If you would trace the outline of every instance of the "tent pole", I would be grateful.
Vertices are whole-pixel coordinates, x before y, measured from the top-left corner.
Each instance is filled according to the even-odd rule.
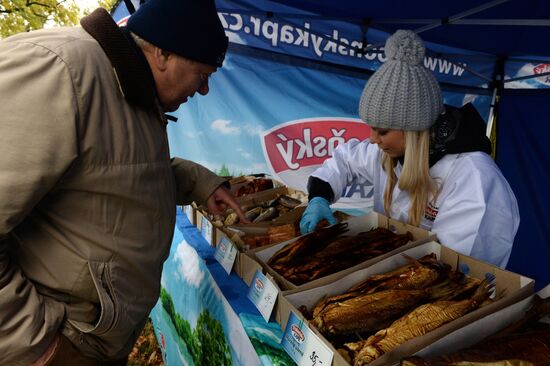
[[[135,6],[134,5],[131,1],[132,0],[123,0],[130,15],[132,15],[136,10]]]
[[[458,20],[476,13],[481,12],[509,1],[510,0],[495,0],[479,6],[463,12],[448,17],[431,24],[413,30],[418,34],[445,24],[451,24],[457,20]]]
[[[495,73],[492,84],[493,90],[493,94],[487,127],[486,133],[489,138],[491,142],[492,147],[492,151],[491,155],[494,160],[496,160],[497,143],[498,143],[497,139],[498,105],[500,101],[501,92],[504,87],[503,79],[505,70],[505,58],[499,57],[496,63],[495,68]]]
[[[496,103],[497,93],[497,88],[495,87],[494,86],[493,90],[488,120],[486,132],[487,137],[491,138],[491,134],[494,122],[494,108]]]
[[[544,72],[546,73],[535,74],[519,77],[506,79],[502,82],[507,83],[517,81],[525,80],[535,78],[546,76],[550,75],[550,72]]]

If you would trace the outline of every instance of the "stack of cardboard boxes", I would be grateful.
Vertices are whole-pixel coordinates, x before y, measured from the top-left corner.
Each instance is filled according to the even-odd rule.
[[[521,275],[510,272],[453,251],[437,242],[437,237],[432,233],[394,220],[374,212],[361,217],[354,217],[347,220],[350,235],[378,227],[383,227],[399,234],[410,232],[413,238],[408,244],[342,271],[299,285],[294,284],[283,277],[267,264],[269,259],[280,249],[299,239],[295,238],[279,243],[272,243],[266,246],[253,249],[247,248],[242,240],[243,233],[264,233],[270,226],[291,223],[297,225],[304,209],[303,205],[269,222],[259,224],[239,225],[217,227],[204,208],[191,205],[183,209],[212,246],[216,246],[221,240],[229,240],[239,251],[233,269],[249,286],[256,271],[261,270],[278,286],[279,292],[273,315],[284,331],[292,311],[334,352],[332,364],[339,366],[349,364],[323,335],[310,325],[298,310],[300,306],[312,307],[315,303],[324,297],[341,293],[371,275],[386,273],[408,261],[403,254],[416,259],[430,253],[435,253],[438,259],[470,276],[481,279],[492,277],[496,285],[492,302],[438,328],[422,336],[407,341],[368,365],[398,365],[400,358],[418,353],[428,355],[468,345],[505,326],[518,317],[528,304],[533,293],[534,281]],[[238,198],[239,205],[248,205],[273,200],[279,195],[288,195],[305,194],[284,186],[277,182],[273,188]]]

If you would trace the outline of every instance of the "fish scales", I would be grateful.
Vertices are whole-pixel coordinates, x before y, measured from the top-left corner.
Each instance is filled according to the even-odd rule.
[[[318,328],[322,333],[337,335],[351,334],[357,332],[372,332],[377,330],[390,319],[394,319],[428,298],[428,292],[421,290],[388,290],[360,296],[345,301],[329,304],[317,317],[312,320],[312,324]]]
[[[437,301],[433,303],[422,305],[396,321],[390,327],[381,330],[369,338],[354,358],[353,366],[361,366],[369,363],[403,343],[409,340],[426,334],[444,324],[458,318],[476,308],[477,304],[473,299],[458,301]]]
[[[316,304],[312,310],[313,317],[317,316],[327,305],[336,302],[341,302],[360,295],[372,293],[378,291],[394,289],[408,290],[419,289],[425,289],[435,283],[444,275],[448,273],[449,268],[443,265],[438,265],[442,262],[437,261],[434,255],[429,255],[422,258],[436,264],[429,267],[425,263],[415,260],[414,263],[405,265],[397,268],[389,273],[380,275],[373,275],[357,285],[353,286],[344,293],[328,297],[323,299]]]

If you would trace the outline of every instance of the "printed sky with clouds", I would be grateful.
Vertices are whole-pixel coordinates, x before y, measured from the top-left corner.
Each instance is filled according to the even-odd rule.
[[[283,65],[266,60],[231,53],[226,56],[223,67],[210,78],[210,93],[205,96],[195,95],[174,114],[179,118],[177,123],[170,122],[168,128],[171,151],[172,155],[195,161],[213,170],[219,170],[224,164],[233,174],[271,173],[266,163],[261,144],[262,133],[279,124],[298,119],[328,116],[357,117],[356,112],[358,99],[365,81],[349,77],[301,67]]]

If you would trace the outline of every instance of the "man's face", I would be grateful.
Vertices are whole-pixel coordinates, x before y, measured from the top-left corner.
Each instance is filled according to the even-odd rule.
[[[205,64],[193,61],[172,53],[165,52],[163,67],[153,72],[154,77],[159,98],[164,110],[168,112],[174,111],[189,98],[194,96],[197,92],[202,95],[206,95],[209,91],[208,79],[213,72],[217,71],[215,67]]]

